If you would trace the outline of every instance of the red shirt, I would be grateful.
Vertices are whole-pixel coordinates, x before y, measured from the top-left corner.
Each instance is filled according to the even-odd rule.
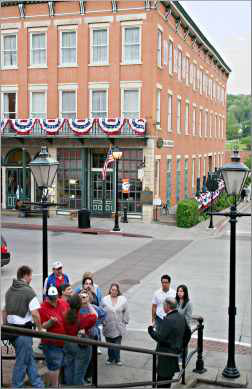
[[[62,297],[60,297],[59,300],[64,308],[63,307],[63,311],[64,309],[63,316],[69,308],[69,304],[67,300],[66,300]]]
[[[85,329],[86,331],[95,325],[97,317],[95,313],[82,314],[78,313],[78,316],[75,323],[73,324],[66,323],[68,322],[64,318],[65,332],[67,335],[76,336],[79,330],[81,329]]]
[[[62,274],[61,278],[60,278],[56,276],[55,281],[55,285],[58,290],[60,286],[64,284],[64,275]]]
[[[64,324],[64,320],[63,318],[65,310],[66,305],[65,304],[61,299],[57,299],[57,306],[55,307],[53,306],[46,300],[43,302],[39,310],[40,315],[41,323],[42,324],[50,319],[51,316],[56,317],[58,321],[51,327],[46,331],[58,334],[65,334]],[[42,343],[45,344],[52,344],[59,347],[63,347],[65,341],[57,340],[42,339]]]

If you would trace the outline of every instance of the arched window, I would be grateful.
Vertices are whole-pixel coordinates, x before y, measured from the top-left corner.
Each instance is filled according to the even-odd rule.
[[[22,166],[22,155],[23,151],[22,148],[15,148],[17,149],[13,149],[8,152],[4,160],[4,165],[9,166]],[[25,164],[27,165],[31,160],[29,153],[25,150]]]

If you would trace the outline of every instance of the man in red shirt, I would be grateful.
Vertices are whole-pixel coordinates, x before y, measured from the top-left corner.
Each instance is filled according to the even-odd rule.
[[[63,316],[66,310],[65,303],[58,298],[58,291],[56,287],[52,286],[48,290],[46,300],[42,304],[39,310],[42,327],[48,331],[58,334],[63,334],[65,333]],[[63,341],[57,340],[42,339],[41,342],[46,363],[48,370],[48,379],[52,387],[58,387],[59,379],[59,375],[60,369],[63,365],[64,355],[63,349],[64,343]]]

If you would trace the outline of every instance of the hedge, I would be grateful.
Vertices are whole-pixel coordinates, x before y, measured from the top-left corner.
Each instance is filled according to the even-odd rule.
[[[198,209],[198,202],[194,199],[187,199],[179,202],[177,206],[176,215],[176,226],[179,227],[185,228],[189,228],[197,224],[200,220],[200,213]]]

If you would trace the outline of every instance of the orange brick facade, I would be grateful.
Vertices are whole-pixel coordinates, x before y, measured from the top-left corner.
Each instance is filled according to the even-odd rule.
[[[92,90],[106,89],[107,102],[106,111],[107,117],[114,118],[122,116],[125,109],[125,89],[138,91],[138,116],[147,120],[145,139],[124,139],[114,137],[114,143],[120,147],[141,149],[143,153],[142,189],[146,188],[154,192],[154,197],[161,199],[162,203],[173,207],[179,199],[193,196],[196,191],[196,181],[199,176],[202,182],[208,171],[224,164],[224,152],[226,121],[226,85],[230,69],[177,2],[161,1],[120,1],[53,2],[53,10],[49,17],[50,8],[47,2],[32,4],[24,2],[24,17],[20,17],[20,10],[15,2],[3,3],[0,16],[2,43],[5,36],[13,34],[17,37],[17,55],[16,66],[9,68],[2,62],[0,74],[1,96],[1,117],[6,117],[3,95],[13,90],[16,94],[15,118],[29,118],[32,112],[31,103],[32,93],[40,92],[45,94],[45,116],[50,119],[60,117],[63,109],[61,105],[62,91],[74,91],[76,98],[75,117],[80,118],[89,118],[92,114]],[[62,137],[52,141],[45,137],[36,143],[36,138],[23,136],[22,141],[32,157],[36,154],[41,144],[47,144],[57,156],[57,148],[93,148],[97,146],[97,141],[94,137],[81,145],[78,141]],[[107,63],[98,66],[92,63],[91,41],[94,37],[92,30],[107,30]],[[46,59],[43,66],[31,66],[31,36],[32,32],[45,34],[45,45]],[[62,32],[74,32],[75,42],[76,61],[74,65],[65,66],[61,64]],[[133,28],[140,41],[131,43],[139,53],[139,58],[129,65],[125,60],[126,42],[126,33],[133,33]],[[3,158],[13,147],[20,147],[20,142],[4,132],[2,136],[2,152]],[[110,139],[106,136],[97,147],[108,147]],[[145,208],[142,213],[152,214]]]

